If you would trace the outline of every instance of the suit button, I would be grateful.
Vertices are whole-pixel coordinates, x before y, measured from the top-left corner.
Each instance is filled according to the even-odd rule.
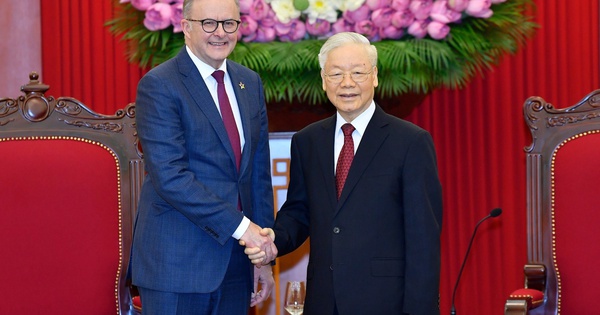
[[[333,265],[330,265],[329,268],[332,272],[334,270]]]
[[[339,234],[340,232],[340,228],[338,227],[334,227],[333,229],[333,233],[335,234]]]

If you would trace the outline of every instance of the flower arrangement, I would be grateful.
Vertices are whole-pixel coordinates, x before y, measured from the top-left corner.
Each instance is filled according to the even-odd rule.
[[[390,97],[407,92],[426,93],[438,87],[459,88],[465,85],[471,77],[498,62],[500,57],[506,53],[514,53],[527,37],[531,36],[536,26],[528,14],[533,6],[530,0],[239,0],[242,23],[238,31],[238,44],[230,58],[258,72],[264,81],[267,101],[322,103],[327,99],[321,88],[317,55],[324,40],[334,33],[352,31],[366,35],[378,49],[380,86],[376,90],[379,97]],[[131,43],[129,52],[130,61],[139,63],[143,67],[156,65],[174,56],[184,44],[181,26],[183,0],[115,0],[119,10],[115,18],[107,23],[113,32]]]

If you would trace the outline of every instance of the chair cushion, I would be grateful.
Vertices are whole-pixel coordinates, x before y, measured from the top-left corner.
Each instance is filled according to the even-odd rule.
[[[141,312],[142,310],[142,305],[140,296],[138,295],[139,296],[134,296],[132,299],[133,308],[137,311]]]
[[[527,302],[528,309],[534,308],[542,304],[544,299],[544,293],[540,291],[533,289],[523,288],[515,291],[510,294],[509,298],[515,300],[526,300]]]

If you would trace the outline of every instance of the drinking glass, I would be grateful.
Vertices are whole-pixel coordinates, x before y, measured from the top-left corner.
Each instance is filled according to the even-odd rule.
[[[294,315],[299,315],[303,314],[304,301],[305,297],[305,283],[302,281],[288,281],[286,288],[285,303],[285,309],[289,314]]]

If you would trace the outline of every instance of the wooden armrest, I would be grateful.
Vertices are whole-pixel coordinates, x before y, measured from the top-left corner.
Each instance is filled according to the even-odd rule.
[[[526,315],[528,310],[535,308],[544,303],[544,297],[546,278],[546,270],[544,265],[538,264],[530,264],[524,266],[525,282],[525,288],[518,289],[511,293],[505,304],[505,315]]]
[[[526,315],[528,310],[528,308],[527,301],[523,300],[516,300],[508,299],[505,305],[505,310],[504,314],[507,315]]]
[[[529,264],[524,266],[525,282],[525,288],[539,290],[537,291],[545,292],[546,280],[546,269],[544,265],[540,264]]]

